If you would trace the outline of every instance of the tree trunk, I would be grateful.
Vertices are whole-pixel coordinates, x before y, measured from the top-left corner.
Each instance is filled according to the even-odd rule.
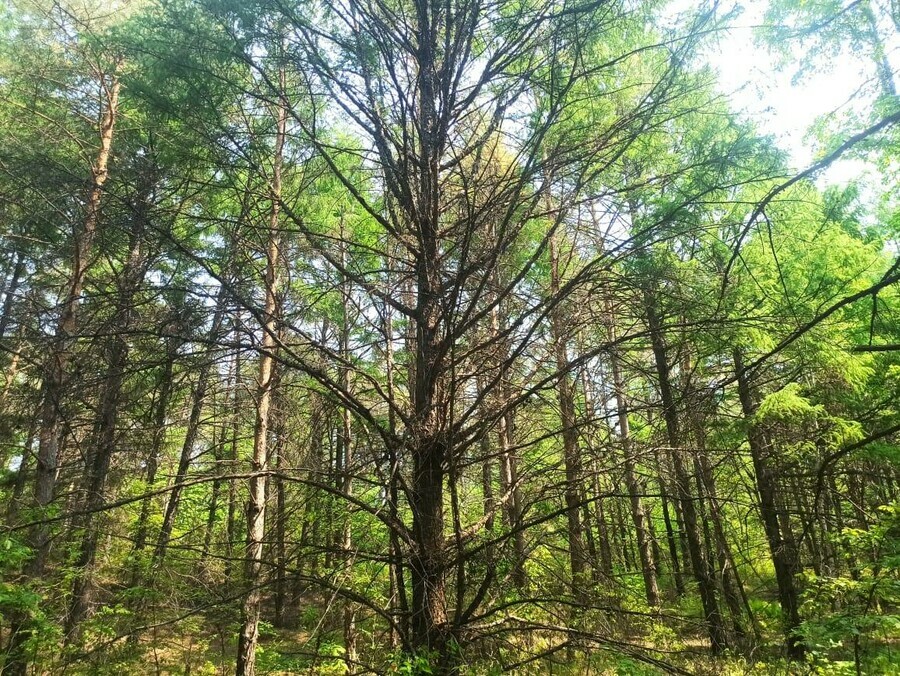
[[[616,403],[616,412],[619,437],[623,449],[625,478],[631,508],[632,520],[634,522],[647,602],[651,607],[658,607],[660,602],[656,563],[654,557],[652,541],[648,526],[648,519],[641,496],[641,487],[638,483],[628,418],[628,404],[616,340],[615,327],[610,304],[607,301],[607,334],[611,346],[610,359]]]
[[[753,421],[757,406],[752,390],[748,374],[743,365],[743,356],[739,348],[735,348],[733,353],[734,365],[738,383],[738,391],[743,414],[748,427],[748,441],[755,472],[760,511],[775,570],[780,604],[784,615],[787,651],[789,657],[796,660],[803,659],[805,650],[797,631],[800,625],[799,596],[795,580],[795,576],[799,570],[799,563],[792,537],[782,531],[778,506],[777,478],[769,462],[767,445],[762,434]]]
[[[12,276],[5,291],[5,296],[2,308],[0,312],[0,340],[4,339],[12,316],[12,307],[17,295],[23,274],[26,268],[25,258],[22,252],[18,252]]]
[[[160,460],[163,451],[168,426],[166,422],[173,389],[174,366],[178,349],[182,342],[181,337],[171,336],[166,338],[166,357],[158,385],[158,393],[153,415],[153,428],[150,452],[147,457],[146,471],[144,483],[147,491],[151,491],[155,483]],[[140,564],[139,558],[146,545],[151,505],[151,497],[145,497],[142,501],[136,531],[133,553],[134,559],[134,571],[133,584],[137,584]]]
[[[349,393],[351,389],[349,364],[350,360],[350,321],[349,310],[351,299],[351,289],[349,281],[342,274],[341,285],[342,304],[341,309],[341,323],[339,337],[339,350],[342,360],[340,381],[342,389]],[[341,428],[339,432],[339,451],[342,455],[341,493],[347,498],[348,508],[353,494],[353,442],[349,409],[345,405],[341,410]],[[343,626],[345,657],[348,672],[352,673],[358,660],[356,637],[356,608],[352,601],[345,599],[343,605]],[[343,553],[345,574],[352,579],[353,552],[351,510],[343,516],[341,549]],[[341,247],[341,264],[345,270],[347,265],[347,253],[344,241],[344,227],[341,219],[340,229]]]
[[[240,433],[241,413],[243,403],[240,395],[242,387],[242,367],[241,350],[235,350],[233,361],[234,375],[231,403],[231,427],[229,461],[229,472],[236,473],[239,465],[238,454]],[[233,564],[235,560],[234,545],[237,540],[237,484],[235,478],[228,481],[228,501],[226,523],[225,564],[224,577],[230,583],[232,582]],[[239,344],[241,323],[241,313],[238,309],[233,316],[233,337],[235,344]]]
[[[269,458],[268,440],[274,368],[280,317],[279,296],[279,276],[281,238],[279,224],[283,152],[285,146],[288,103],[285,98],[286,76],[283,67],[279,73],[279,100],[277,106],[276,134],[271,186],[272,203],[269,220],[265,278],[265,296],[261,344],[257,385],[256,420],[251,464],[253,473],[249,483],[249,500],[247,506],[247,536],[245,558],[245,580],[247,590],[242,607],[242,625],[239,636],[236,670],[238,676],[253,676],[256,672],[255,662],[260,614],[263,542],[265,531],[267,475]]]
[[[395,617],[395,624],[391,629],[391,644],[395,648],[408,640],[408,632],[409,604],[406,587],[403,562],[403,551],[400,537],[395,528],[390,530],[390,569],[391,607]],[[388,421],[391,437],[396,437],[397,428],[396,403],[394,377],[395,365],[394,361],[393,322],[393,308],[386,302],[383,309],[385,344],[385,362],[388,398],[391,404],[388,410]],[[391,518],[394,523],[399,523],[400,465],[397,449],[391,444],[386,449],[388,468],[388,481],[387,494]],[[390,258],[386,262],[386,270],[390,265]]]
[[[275,468],[277,473],[272,482],[275,495],[275,540],[274,544],[275,554],[274,613],[274,626],[282,628],[286,626],[287,584],[287,575],[286,568],[288,559],[286,538],[287,516],[286,486],[281,474],[285,467],[285,453],[287,448],[286,429],[287,403],[281,393],[280,374],[276,368],[276,378],[280,379],[273,385],[275,405],[273,429],[275,439],[273,451]]]
[[[520,590],[526,586],[525,562],[526,556],[525,533],[521,527],[522,503],[522,496],[518,473],[518,459],[515,449],[515,419],[514,412],[510,410],[501,417],[497,425],[497,437],[499,448],[501,486],[504,494],[503,506],[506,526],[513,530],[513,564],[512,577],[514,585]],[[508,358],[509,351],[508,340],[499,337],[506,328],[500,316],[500,306],[493,307],[490,314],[491,334],[497,341],[498,351],[496,366],[501,369]],[[505,373],[498,387],[495,399],[501,406],[505,405],[510,395],[510,384]],[[494,283],[499,286],[499,281],[495,274]],[[495,300],[490,297],[489,302]]]
[[[117,114],[120,85],[117,77],[101,75],[100,81],[103,98],[101,102],[100,133],[100,146],[91,171],[91,180],[86,202],[86,211],[82,227],[75,237],[72,267],[61,307],[60,316],[46,365],[41,394],[41,414],[35,482],[35,504],[38,509],[46,508],[53,500],[57,473],[57,467],[68,367],[71,356],[71,348],[78,329],[78,309],[89,261],[93,240],[99,224],[101,199],[108,172],[108,166]],[[49,529],[46,525],[38,525],[32,534],[33,555],[28,572],[33,578],[43,575],[50,544]]]
[[[580,495],[581,461],[577,435],[574,395],[569,373],[569,362],[566,344],[566,338],[561,309],[558,304],[551,314],[551,339],[553,343],[558,377],[557,392],[563,436],[563,457],[565,469],[565,499],[568,528],[568,539],[573,595],[584,597],[584,590],[586,563],[580,511],[581,499]],[[556,233],[550,239],[551,279],[551,294],[554,299],[559,296],[561,287],[560,253]]]
[[[199,562],[201,574],[205,574],[205,570],[210,553],[217,516],[222,482],[217,476],[212,482],[210,499],[208,504],[203,541]],[[217,475],[222,474],[224,433],[220,432],[217,426],[213,431],[212,445],[213,461],[213,472]]]
[[[717,602],[714,577],[704,553],[695,502],[690,490],[690,482],[680,447],[680,433],[677,410],[670,375],[670,369],[667,359],[667,350],[652,294],[645,290],[645,308],[658,378],[665,425],[675,472],[676,490],[681,508],[690,559],[695,579],[699,589],[712,650],[715,655],[727,648],[727,640]]]

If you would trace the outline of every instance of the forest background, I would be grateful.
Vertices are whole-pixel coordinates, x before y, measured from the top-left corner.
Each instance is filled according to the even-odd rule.
[[[0,461],[0,636],[3,673],[394,673],[891,673],[900,671],[900,347],[897,56],[900,8],[894,0],[777,0],[752,6],[636,0],[134,0],[121,2],[10,0],[0,10]],[[764,68],[751,89],[734,90],[751,62]],[[776,136],[805,119],[805,136]],[[818,112],[812,91],[835,102]]]

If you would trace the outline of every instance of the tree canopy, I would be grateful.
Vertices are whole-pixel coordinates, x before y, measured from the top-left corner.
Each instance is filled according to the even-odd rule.
[[[900,634],[900,270],[896,190],[900,112],[894,64],[900,23],[893,3],[770,1],[755,40],[798,79],[845,59],[860,65],[854,99],[812,126],[813,163],[793,167],[790,151],[724,93],[710,55],[741,15],[717,3],[592,0],[252,0],[11,0],[0,13],[0,494],[0,639],[3,673],[474,674],[501,673],[885,673],[900,669],[894,649]],[[844,185],[818,180],[832,165],[850,159],[869,169]]]

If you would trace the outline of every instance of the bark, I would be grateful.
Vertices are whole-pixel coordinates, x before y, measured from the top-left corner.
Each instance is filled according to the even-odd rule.
[[[799,563],[793,539],[782,527],[777,490],[777,476],[771,465],[767,445],[762,433],[753,422],[757,407],[748,374],[743,365],[743,356],[739,348],[735,348],[733,356],[739,396],[743,415],[748,426],[748,441],[755,472],[760,512],[776,575],[779,600],[784,616],[787,651],[789,658],[797,660],[802,659],[805,651],[797,632],[800,626],[799,597],[795,576],[799,571]]]
[[[616,412],[619,437],[623,449],[625,482],[628,493],[632,519],[635,529],[647,601],[650,606],[657,607],[660,602],[656,563],[654,557],[653,544],[648,525],[649,519],[641,496],[642,490],[637,478],[635,460],[628,418],[628,403],[618,349],[614,346],[610,353],[610,359],[616,403]],[[607,333],[610,345],[616,346],[616,333],[610,305],[607,301]]]
[[[416,360],[413,403],[416,421],[412,452],[413,470],[411,505],[415,546],[409,562],[412,588],[411,627],[413,644],[417,648],[435,651],[444,660],[449,641],[446,594],[446,575],[443,496],[445,466],[448,450],[445,436],[446,395],[440,355],[442,351],[437,292],[440,282],[429,261],[437,260],[437,250],[433,249],[428,261],[423,257],[418,264],[418,283],[416,343]],[[436,241],[432,234],[428,239],[434,248]]]
[[[695,501],[690,491],[690,480],[684,462],[675,396],[672,385],[666,347],[653,296],[650,292],[645,292],[645,308],[658,379],[664,419],[675,475],[676,491],[681,509],[688,549],[695,579],[698,585],[712,650],[715,655],[727,648],[727,640],[716,596],[715,580],[704,552]]]
[[[409,561],[412,597],[410,625],[413,648],[437,653],[439,669],[443,669],[451,658],[448,651],[450,643],[446,590],[447,566],[445,558],[444,511],[444,479],[449,450],[446,436],[448,423],[449,403],[446,385],[445,348],[443,340],[444,320],[441,304],[441,279],[437,213],[437,192],[428,195],[426,210],[419,225],[422,248],[415,262],[415,366],[413,370],[412,391],[413,420],[411,433],[412,487],[410,502],[414,548]],[[437,154],[433,156],[423,180],[429,181],[436,192],[438,180]],[[434,105],[434,90],[421,93],[427,109]],[[433,74],[425,77],[423,88],[431,90]],[[435,113],[431,111],[424,113],[428,119]],[[426,128],[435,123],[432,117]]]
[[[72,346],[78,330],[78,310],[93,243],[100,221],[100,210],[103,188],[108,176],[108,167],[117,115],[120,84],[115,76],[100,75],[102,93],[98,152],[92,167],[85,214],[81,229],[75,236],[73,258],[69,277],[60,310],[60,316],[47,359],[41,393],[41,414],[35,482],[35,504],[38,509],[46,508],[53,500],[56,481],[59,448],[63,417],[63,403],[68,382],[68,371]],[[44,571],[50,544],[49,529],[44,525],[39,525],[32,534],[34,555],[27,572],[33,577],[40,577]]]
[[[571,582],[573,594],[580,596],[584,595],[583,578],[587,568],[580,514],[581,499],[580,495],[581,461],[577,435],[574,394],[569,372],[569,362],[566,344],[566,332],[561,308],[558,304],[551,314],[551,333],[557,369],[560,375],[557,387],[557,396],[560,409],[563,443],[563,457],[565,469],[565,499],[568,528],[568,544],[572,578]],[[550,239],[551,281],[551,295],[555,298],[560,295],[561,279],[559,244],[555,233]]]
[[[414,226],[418,243],[413,270],[415,281],[415,309],[414,371],[410,380],[412,401],[411,444],[412,473],[410,505],[414,546],[409,561],[411,584],[411,636],[414,649],[432,651],[437,655],[435,667],[438,672],[448,671],[453,657],[450,653],[450,630],[447,611],[447,569],[444,528],[444,478],[449,455],[448,436],[450,405],[447,383],[446,344],[447,319],[444,312],[444,285],[440,227],[441,195],[440,165],[446,133],[437,107],[441,89],[439,46],[439,28],[433,21],[426,2],[416,5],[416,26],[420,33],[415,57],[419,71],[417,86],[417,140],[421,147],[414,172],[403,177],[404,183],[418,194],[403,207]]]
[[[269,217],[266,257],[264,311],[257,383],[256,418],[251,466],[254,474],[249,483],[249,500],[247,506],[247,536],[245,556],[245,580],[247,590],[242,607],[242,623],[238,643],[236,671],[238,676],[253,676],[256,672],[256,650],[259,638],[258,625],[260,617],[263,544],[265,532],[267,480],[266,474],[269,464],[268,440],[277,339],[280,316],[279,300],[281,243],[279,223],[281,193],[283,152],[285,146],[288,103],[284,96],[286,85],[285,69],[279,71],[279,98],[276,114],[276,134],[271,186],[272,205]]]

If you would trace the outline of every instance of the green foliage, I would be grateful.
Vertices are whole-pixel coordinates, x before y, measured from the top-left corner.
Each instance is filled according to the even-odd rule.
[[[889,644],[900,638],[900,616],[896,611],[900,603],[900,502],[880,507],[877,522],[866,529],[848,528],[837,534],[836,541],[850,565],[850,575],[833,576],[805,573],[806,589],[803,608],[808,619],[802,625],[801,632],[815,659],[825,659],[838,649],[851,647],[859,655],[860,645],[873,641],[884,641]]]

